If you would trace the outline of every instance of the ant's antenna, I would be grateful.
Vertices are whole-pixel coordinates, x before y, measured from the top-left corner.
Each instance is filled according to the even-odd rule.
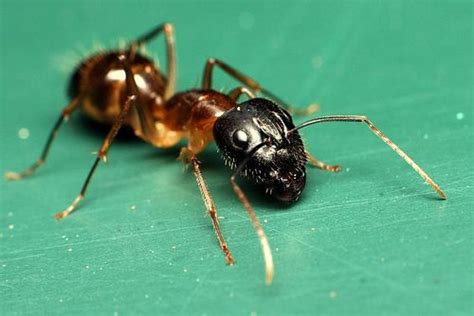
[[[300,129],[314,124],[326,122],[333,122],[337,121],[354,122],[365,123],[375,135],[379,138],[391,148],[403,159],[426,181],[437,193],[440,198],[444,200],[448,198],[446,195],[440,188],[428,175],[424,170],[420,167],[401,149],[395,144],[376,127],[366,116],[354,115],[336,115],[334,116],[326,116],[313,119],[304,122],[298,126],[289,131],[288,134]]]

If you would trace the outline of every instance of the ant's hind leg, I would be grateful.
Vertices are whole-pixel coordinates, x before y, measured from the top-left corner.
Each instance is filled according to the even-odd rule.
[[[211,218],[213,227],[220,245],[220,247],[225,255],[227,264],[232,265],[234,262],[233,258],[222,233],[219,222],[216,208],[213,200],[211,196],[201,172],[200,167],[200,163],[194,154],[187,148],[182,148],[179,158],[186,163],[191,165],[204,203],[206,207],[208,213]]]
[[[5,172],[5,180],[19,180],[23,178],[27,177],[33,174],[40,166],[44,164],[48,156],[53,141],[56,137],[59,130],[62,125],[77,108],[81,101],[81,96],[77,96],[64,108],[61,114],[50,133],[50,134],[41,154],[40,158],[33,164],[28,168],[23,171],[19,172]]]
[[[341,170],[341,166],[339,165],[330,165],[323,162],[315,158],[311,153],[307,152],[306,153],[306,154],[308,158],[308,163],[312,166],[325,171],[332,172],[338,172]]]
[[[257,93],[259,92],[266,97],[272,99],[278,103],[288,111],[293,114],[298,115],[307,115],[312,114],[319,110],[319,104],[312,104],[302,109],[293,107],[289,105],[284,101],[276,96],[272,93],[264,88],[258,83],[248,76],[241,73],[236,69],[230,66],[222,61],[217,59],[212,58],[207,60],[205,67],[203,76],[202,81],[202,89],[212,89],[212,78],[214,66],[218,66],[220,68],[226,73],[243,84]]]
[[[164,33],[166,47],[167,61],[167,82],[166,87],[164,93],[164,99],[166,100],[170,98],[175,92],[176,84],[176,54],[174,33],[174,29],[172,24],[168,23],[164,23],[157,26],[150,31],[144,34],[130,44],[129,49],[131,53],[131,59],[132,59],[137,49],[143,45],[150,41],[160,34]]]

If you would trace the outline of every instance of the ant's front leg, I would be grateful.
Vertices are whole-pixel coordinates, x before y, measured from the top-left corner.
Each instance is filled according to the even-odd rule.
[[[339,165],[330,165],[323,162],[315,158],[312,154],[307,151],[306,150],[306,154],[308,159],[308,163],[312,166],[325,171],[332,172],[338,172],[341,170],[341,166]]]
[[[182,148],[178,159],[192,166],[195,177],[204,203],[206,207],[208,213],[211,218],[214,229],[221,248],[226,258],[227,264],[232,265],[234,262],[233,258],[225,240],[223,234],[221,230],[216,208],[213,200],[211,196],[201,172],[200,167],[200,163],[197,158],[195,154],[187,147]]]
[[[299,108],[295,108],[289,105],[284,101],[269,91],[264,88],[258,83],[248,76],[241,73],[236,69],[232,67],[220,60],[211,58],[206,63],[202,80],[202,89],[212,89],[212,78],[214,66],[217,66],[229,75],[257,93],[259,92],[265,96],[275,101],[289,112],[296,115],[309,115],[314,113],[319,110],[319,104],[311,104],[305,108],[301,109]]]

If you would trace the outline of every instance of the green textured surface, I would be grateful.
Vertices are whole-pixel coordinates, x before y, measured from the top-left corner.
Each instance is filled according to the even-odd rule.
[[[337,123],[314,127],[303,132],[310,149],[323,160],[344,165],[344,172],[334,175],[310,168],[308,185],[302,199],[293,207],[281,208],[254,193],[250,196],[269,237],[277,269],[273,286],[264,286],[262,256],[257,238],[244,210],[229,187],[228,172],[211,146],[202,157],[203,169],[221,216],[223,229],[237,262],[234,267],[226,267],[191,173],[174,160],[178,150],[160,151],[134,139],[121,139],[112,146],[109,166],[101,166],[79,211],[60,223],[51,216],[66,206],[78,192],[104,134],[77,117],[61,130],[48,164],[34,177],[14,184],[0,181],[0,314],[47,314],[80,313],[114,315],[141,313],[217,314],[225,310],[234,314],[287,314],[291,313],[352,314],[473,314],[473,110],[473,2],[432,2],[418,1],[408,4],[373,1],[254,3],[235,4],[170,2],[143,4],[79,2],[66,6],[60,3],[1,1],[0,110],[1,171],[22,169],[34,160],[62,106],[67,102],[64,91],[72,56],[76,51],[91,52],[96,41],[108,47],[122,37],[128,39],[165,20],[175,22],[179,63],[179,89],[191,88],[198,82],[206,57],[219,57],[251,74],[267,87],[293,103],[300,105],[315,101],[322,103],[322,114],[365,114],[418,162],[445,190],[450,199],[441,202],[416,174],[363,126]],[[229,89],[236,84],[219,75],[215,82]],[[149,48],[163,58],[161,38]],[[20,128],[27,128],[31,134],[25,141],[17,136]]]

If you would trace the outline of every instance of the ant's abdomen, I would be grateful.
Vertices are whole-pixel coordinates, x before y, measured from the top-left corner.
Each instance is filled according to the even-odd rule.
[[[126,85],[126,78],[122,63],[118,60],[119,53],[115,52],[109,52],[92,56],[80,64],[73,74],[69,83],[68,94],[70,98],[81,97],[81,109],[88,116],[94,120],[103,123],[112,124],[118,116],[125,102],[128,93]],[[163,95],[166,83],[166,79],[155,67],[152,61],[141,55],[137,54],[131,64],[131,69],[140,94],[139,102],[146,107],[150,107],[150,110],[155,111],[164,104]],[[125,124],[131,124],[130,119],[128,119]]]

